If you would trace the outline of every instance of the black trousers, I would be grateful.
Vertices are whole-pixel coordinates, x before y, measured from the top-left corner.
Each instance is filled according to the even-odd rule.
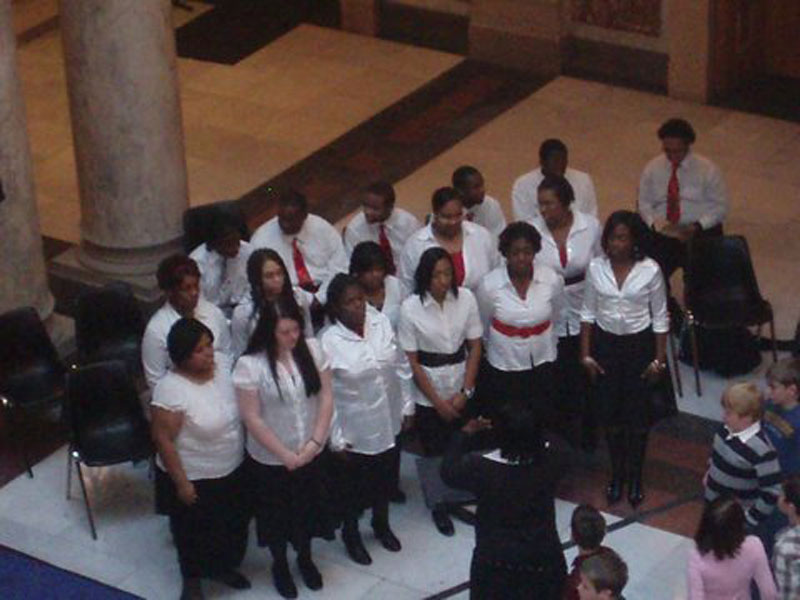
[[[554,556],[552,562],[535,565],[512,565],[482,560],[473,555],[470,572],[470,600],[560,600],[566,576],[566,571],[563,556]]]

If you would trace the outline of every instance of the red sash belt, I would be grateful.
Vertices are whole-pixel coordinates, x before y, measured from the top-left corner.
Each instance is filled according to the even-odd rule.
[[[517,327],[506,324],[493,317],[491,325],[499,332],[510,337],[517,337],[526,338],[542,334],[550,327],[551,322],[548,320],[534,326],[526,327]]]

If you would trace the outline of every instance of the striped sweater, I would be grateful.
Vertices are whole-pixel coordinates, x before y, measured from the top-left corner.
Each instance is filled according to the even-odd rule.
[[[782,476],[776,453],[763,428],[745,442],[738,437],[731,435],[723,424],[714,437],[709,471],[706,482],[705,497],[708,502],[720,496],[732,496],[739,500],[745,509],[748,523],[753,526],[762,521],[774,510],[780,490]]]

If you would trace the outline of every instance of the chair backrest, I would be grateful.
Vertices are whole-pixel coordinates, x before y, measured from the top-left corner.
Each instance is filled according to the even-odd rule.
[[[144,329],[144,320],[138,304],[129,285],[122,282],[112,282],[103,287],[85,292],[78,299],[75,314],[75,324],[76,342],[79,353],[83,358],[97,353],[100,348],[120,342],[131,341],[140,342]]]
[[[685,294],[687,306],[701,319],[706,316],[713,317],[729,316],[733,321],[737,315],[744,315],[763,302],[754,271],[746,239],[742,236],[721,236],[695,240],[689,245]]]
[[[236,200],[227,200],[211,204],[189,208],[184,212],[183,219],[184,236],[183,241],[184,250],[188,254],[198,246],[208,240],[213,221],[223,214],[229,215],[237,222],[239,231],[244,241],[249,240],[249,232],[244,214]]]
[[[109,464],[144,458],[152,454],[149,426],[133,382],[123,361],[114,360],[92,364],[72,370],[67,376],[67,413],[74,447],[78,450],[82,460],[90,465]]]
[[[45,388],[50,388],[62,380],[65,370],[56,350],[36,310],[31,307],[24,307],[0,314],[0,392],[7,393],[15,400],[22,403],[36,398],[19,397],[45,393]]]

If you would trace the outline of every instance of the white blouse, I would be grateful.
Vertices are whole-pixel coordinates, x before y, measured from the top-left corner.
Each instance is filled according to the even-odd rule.
[[[416,352],[420,351],[443,354],[452,354],[458,351],[466,340],[479,339],[483,333],[483,327],[480,318],[476,299],[469,289],[461,287],[456,298],[449,290],[442,306],[427,293],[422,301],[417,293],[407,299],[402,305],[398,335],[400,345],[405,352]],[[457,364],[432,367],[421,365],[439,397],[446,399],[463,389],[466,361]],[[432,406],[431,402],[415,384],[412,389],[414,401],[421,406]]]
[[[281,362],[276,362],[277,383],[273,376],[265,353],[258,354],[242,356],[237,362],[233,374],[233,382],[236,388],[244,390],[257,391],[260,405],[260,415],[263,421],[278,438],[284,446],[295,452],[299,452],[312,437],[319,409],[318,395],[308,396],[298,366],[293,362],[292,367],[289,371]],[[283,465],[280,459],[251,436],[247,436],[247,451],[254,460],[266,465]],[[306,342],[319,372],[329,369],[330,364],[316,339],[308,338]]]
[[[413,233],[420,229],[421,224],[416,216],[400,208],[395,207],[390,215],[383,223],[391,247],[395,265],[399,265],[401,255],[404,245]],[[346,253],[350,257],[356,245],[365,241],[371,241],[379,243],[379,233],[381,223],[367,223],[363,211],[359,211],[346,226],[343,232],[343,236]]]
[[[237,305],[247,296],[249,289],[246,266],[251,252],[251,247],[249,243],[240,240],[239,252],[234,258],[227,258],[215,251],[208,249],[207,244],[202,244],[193,250],[190,256],[196,262],[201,273],[200,287],[205,298],[210,302],[223,309],[227,308],[230,315],[230,307]]]
[[[485,328],[484,336],[487,360],[494,368],[505,371],[516,371],[527,370],[546,362],[555,361],[557,352],[557,340],[552,322],[542,333],[526,337],[509,336],[499,331],[491,322],[495,319],[506,325],[518,328],[534,327],[548,322],[560,313],[563,291],[563,279],[548,266],[535,264],[533,276],[524,299],[520,297],[509,277],[506,265],[499,267],[486,276],[478,289],[477,297]]]
[[[465,271],[465,278],[462,286],[475,290],[483,277],[500,263],[500,257],[496,244],[494,236],[484,227],[465,220],[462,225],[463,231],[463,242],[462,249]],[[413,234],[409,239],[404,249],[398,270],[398,274],[409,290],[414,290],[414,276],[421,256],[428,248],[441,246],[434,236],[431,223]]]
[[[232,352],[234,360],[243,354],[249,343],[250,338],[256,327],[259,315],[255,311],[251,295],[249,293],[246,297],[234,310],[231,321]],[[314,337],[313,325],[311,319],[310,308],[314,299],[313,294],[295,286],[293,290],[295,299],[302,313],[304,320],[304,337]]]
[[[158,381],[164,376],[172,365],[167,348],[167,337],[172,326],[182,317],[169,302],[165,302],[152,316],[146,327],[142,341],[142,360],[145,376],[149,387],[153,389]],[[221,310],[201,296],[194,311],[194,317],[205,325],[211,330],[214,337],[214,350],[231,357],[231,343],[230,332],[227,320]]]
[[[587,271],[584,301],[581,313],[581,321],[589,323],[595,323],[606,332],[618,335],[634,334],[643,331],[652,324],[655,333],[665,333],[669,331],[665,285],[660,268],[654,260],[647,258],[636,262],[626,278],[621,289],[617,286],[610,260],[604,255],[592,259]]]
[[[479,204],[465,210],[465,217],[467,220],[484,227],[497,238],[506,226],[506,220],[501,207],[498,201],[492,197],[485,195],[481,204]]]
[[[521,176],[514,182],[512,190],[512,209],[515,220],[521,220],[530,221],[540,217],[538,202],[538,187],[544,178],[540,167]],[[565,172],[564,176],[573,188],[574,196],[573,209],[597,217],[598,211],[595,188],[590,175],[584,172],[568,167]]]
[[[400,314],[401,306],[403,302],[408,296],[408,291],[403,283],[396,277],[391,275],[387,275],[384,280],[384,286],[385,288],[383,305],[380,312],[387,316],[394,330],[397,331]]]
[[[368,305],[363,338],[337,322],[326,329],[322,336],[322,347],[330,359],[335,407],[330,444],[334,450],[347,450],[358,454],[373,455],[386,451],[394,446],[396,434],[400,431],[403,416],[413,414],[414,405],[410,393],[411,370],[407,360],[397,344],[394,333],[387,317]]]
[[[243,432],[229,370],[224,364],[217,364],[213,379],[200,384],[170,370],[158,383],[154,389],[151,404],[171,412],[183,413],[183,423],[174,443],[187,478],[191,481],[224,477],[237,468],[243,459]],[[166,469],[159,455],[156,462],[162,470]],[[221,363],[226,363],[225,357],[217,357]]]
[[[600,243],[601,227],[596,217],[573,210],[573,222],[566,241],[567,265],[562,266],[558,247],[544,220],[537,219],[532,222],[542,236],[542,246],[535,258],[535,264],[544,264],[566,279],[584,275],[592,258],[601,253]],[[555,332],[558,337],[578,335],[580,331],[580,312],[583,303],[584,281],[579,281],[565,286],[563,301],[560,305],[560,311],[554,320]]]

